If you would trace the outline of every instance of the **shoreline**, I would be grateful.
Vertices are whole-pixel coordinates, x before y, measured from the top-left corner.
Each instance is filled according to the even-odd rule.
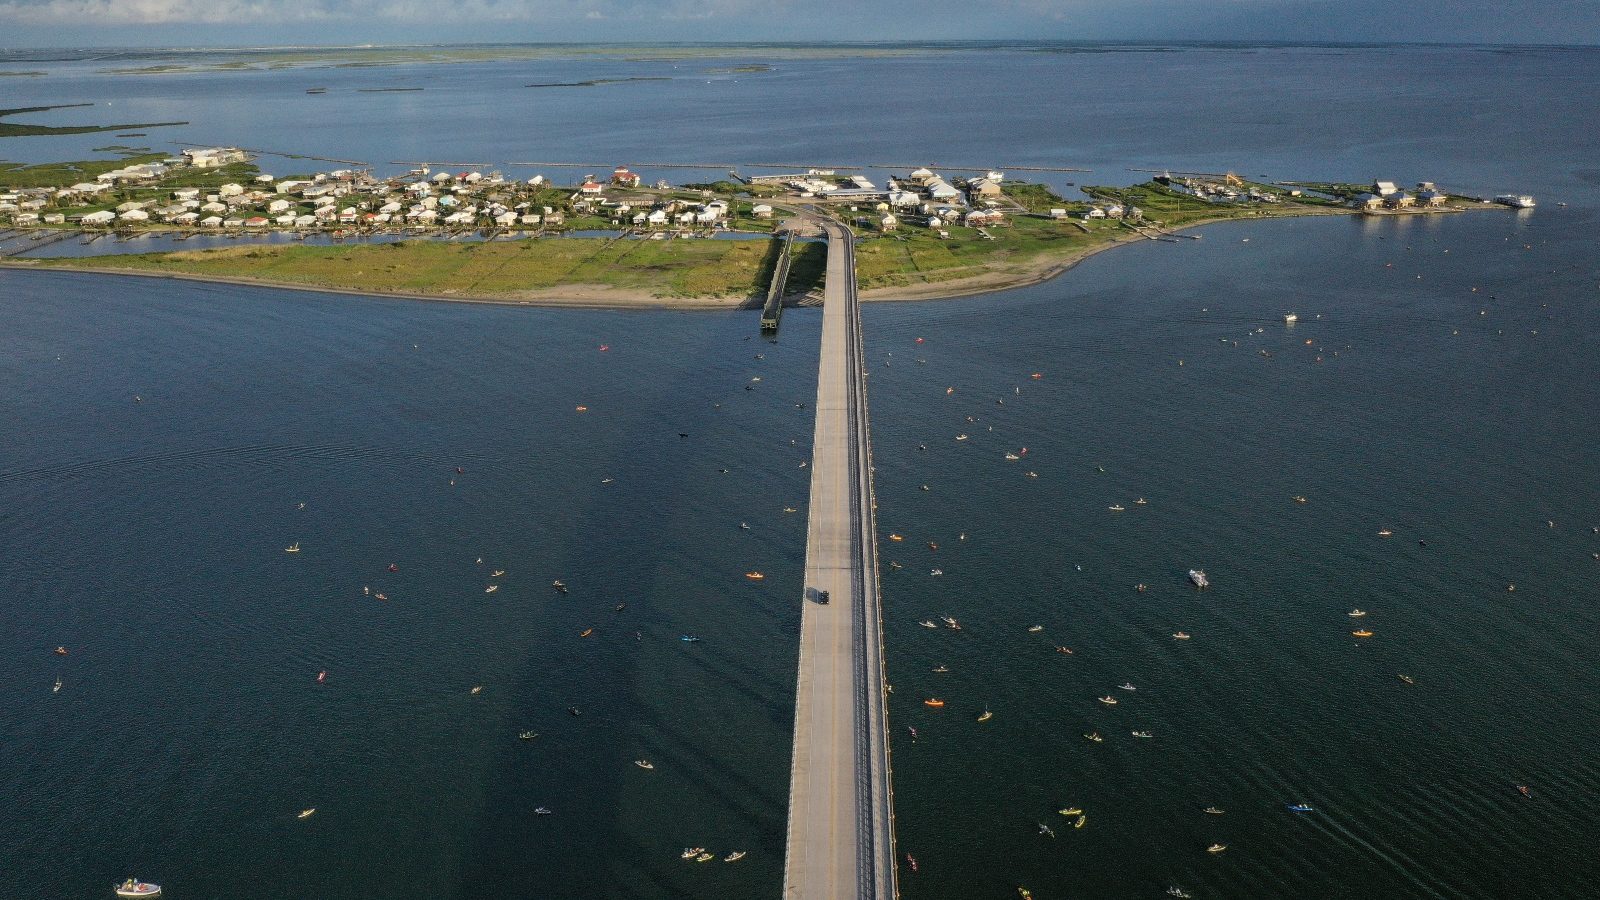
[[[762,297],[664,297],[621,290],[602,285],[574,285],[528,292],[524,295],[481,295],[407,292],[349,288],[237,276],[212,275],[64,264],[40,265],[28,259],[0,258],[0,270],[8,270],[112,276],[126,276],[378,298],[522,307],[623,310],[736,310],[758,304]],[[947,281],[866,289],[859,295],[863,302],[915,302],[966,298],[1037,285],[1059,277],[1092,256],[1122,246],[1156,238],[1130,232],[1059,257],[1035,260],[1011,270],[997,270]],[[1167,234],[1176,234],[1221,223],[1316,216],[1359,215],[1361,211],[1342,209],[1317,209],[1255,217],[1220,216],[1201,219],[1163,230]],[[792,306],[809,295],[788,299],[785,305]]]

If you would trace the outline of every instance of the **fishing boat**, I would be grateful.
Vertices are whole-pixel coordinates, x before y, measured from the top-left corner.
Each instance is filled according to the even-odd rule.
[[[581,716],[581,710],[574,706],[569,706],[567,710],[569,714],[575,717]]]
[[[1391,529],[1385,528],[1377,532],[1378,536],[1385,537],[1392,536],[1393,533]]]
[[[1289,325],[1295,324],[1298,320],[1297,314],[1292,312],[1285,315],[1284,318],[1285,323]]]
[[[558,592],[564,594],[568,593],[568,589],[565,583],[558,579],[552,582],[552,587]]]
[[[653,764],[646,759],[634,760],[634,764],[638,767],[645,770],[652,770],[655,768]]]
[[[929,698],[924,700],[925,705],[931,708],[942,708],[945,704],[944,700],[937,698]]]
[[[1036,633],[1040,632],[1045,628],[1041,625],[1030,626],[1027,630],[1031,633]]]
[[[300,544],[296,542],[285,548],[285,552],[290,553],[296,553],[300,552]]]
[[[977,717],[977,722],[985,722],[992,718],[992,712],[985,708],[985,711]]]
[[[1102,736],[1097,732],[1091,732],[1084,735],[1085,738],[1093,742],[1103,742]]]
[[[1306,497],[1302,495],[1295,495],[1293,498],[1294,502],[1301,504],[1307,503],[1308,501]]]
[[[1118,702],[1115,697],[1108,694],[1107,696],[1098,698],[1104,705],[1116,705]]]
[[[1017,455],[1008,451],[1005,455],[1005,459],[1009,461],[1015,461],[1021,458]]]
[[[1209,587],[1209,581],[1204,570],[1191,569],[1188,573],[1188,577],[1192,584],[1199,589],[1203,589]]]
[[[892,533],[888,536],[890,540],[896,542],[900,542],[904,540],[903,536],[896,533]]]
[[[947,673],[950,671],[948,667],[942,664],[930,670],[933,671],[931,672],[940,674]]]
[[[1373,632],[1367,629],[1358,629],[1351,632],[1351,635],[1362,638],[1373,636]]]
[[[304,819],[308,818],[316,812],[316,808],[313,807],[302,810],[297,816],[298,819]]]
[[[730,863],[735,862],[743,858],[747,855],[746,851],[738,850],[740,851],[732,851],[723,858],[724,863]]]
[[[501,577],[506,574],[505,570],[495,570],[491,573],[491,577]]]
[[[1056,836],[1053,829],[1045,823],[1038,823],[1039,833],[1045,835],[1055,838]]]
[[[388,599],[385,593],[379,592],[373,595],[376,600],[383,601],[387,601]]]
[[[745,578],[752,580],[761,580],[765,578],[764,574],[758,571],[753,571],[745,573]]]
[[[1531,792],[1529,787],[1525,785],[1517,785],[1517,789],[1520,794],[1526,798],[1531,799]]]
[[[905,857],[907,864],[913,873],[917,872],[918,869],[917,862],[913,856],[908,852]]]
[[[1147,501],[1144,497],[1139,497],[1134,501],[1135,505],[1147,505]]]
[[[1072,817],[1083,815],[1082,809],[1077,807],[1069,807],[1058,810],[1058,813],[1063,816]]]
[[[940,619],[948,626],[956,626],[958,623],[955,618],[947,615],[940,615]]]
[[[552,815],[553,813],[549,808],[542,806],[535,808],[534,812],[536,815],[545,816]]]
[[[1311,805],[1303,803],[1298,803],[1294,804],[1286,804],[1287,809],[1299,813],[1311,812],[1315,810]]]
[[[1215,854],[1216,853],[1221,853],[1227,849],[1227,845],[1218,843],[1214,843],[1207,848],[1207,852]]]
[[[797,508],[787,506],[783,508],[783,513],[793,513],[797,512]]]
[[[1223,809],[1213,806],[1208,806],[1202,810],[1205,814],[1214,815],[1223,815],[1225,811]]]
[[[496,592],[499,588],[499,584],[491,584],[485,588],[485,593],[491,593]]]
[[[964,441],[968,440],[968,435],[964,433],[956,435],[955,440],[958,441]]]
[[[1363,617],[1367,615],[1366,611],[1356,608],[1347,613],[1348,617],[1356,618]]]
[[[59,646],[55,648],[54,653],[57,655],[63,656],[68,655],[69,651],[63,646]]]
[[[943,576],[943,571],[939,568],[930,569],[930,576]]]
[[[614,608],[614,612],[620,612],[625,609],[627,604],[624,602],[619,602]]]
[[[1169,896],[1177,898],[1189,898],[1193,896],[1179,888],[1179,886],[1169,886],[1166,892]]]
[[[1191,636],[1185,632],[1180,631],[1173,634],[1173,638],[1177,640],[1189,640]]]
[[[691,848],[687,848],[682,852],[681,857],[682,859],[687,860],[693,859],[706,850],[702,847],[693,847]]]
[[[1073,825],[1075,829],[1081,829],[1086,824],[1087,816],[1080,813],[1074,821]]]
[[[1073,651],[1069,648],[1065,646],[1056,646],[1055,649],[1058,654],[1072,655]]]
[[[1405,683],[1410,685],[1415,683],[1412,677],[1403,674],[1396,676]]]
[[[59,676],[55,681],[53,686],[52,693],[58,693],[61,689],[63,685],[62,680]]]
[[[1153,733],[1149,731],[1132,731],[1131,733],[1133,737],[1138,738],[1145,738],[1143,739],[1153,738]]]
[[[483,689],[482,686],[475,686],[470,689],[470,694],[475,695],[481,693]]]
[[[1136,691],[1137,689],[1130,681],[1119,686],[1119,688],[1128,691]]]
[[[1031,900],[1032,896],[1031,892],[1026,887],[1018,886],[1017,890],[1019,897],[1023,900]]]
[[[161,887],[157,884],[139,881],[135,878],[130,878],[125,881],[114,886],[115,895],[120,898],[152,898],[161,896]]]
[[[534,739],[538,737],[538,733],[530,730],[519,732],[518,736],[520,739],[526,741]]]
[[[701,639],[697,636],[690,634],[684,634],[680,636],[680,641],[687,642],[699,642]]]
[[[703,863],[708,862],[715,858],[713,853],[708,852],[703,852],[695,857],[695,861]]]
[[[1125,511],[1125,507],[1120,504],[1114,504],[1107,508],[1111,511],[1117,511],[1115,512]]]

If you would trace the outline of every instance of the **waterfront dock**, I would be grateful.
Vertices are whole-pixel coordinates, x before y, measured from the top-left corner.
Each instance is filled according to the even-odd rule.
[[[842,900],[848,898],[891,900],[897,895],[881,623],[865,372],[852,236],[843,225],[825,222],[828,244],[808,526],[784,888],[787,900]],[[820,591],[828,592],[830,603],[819,603]]]

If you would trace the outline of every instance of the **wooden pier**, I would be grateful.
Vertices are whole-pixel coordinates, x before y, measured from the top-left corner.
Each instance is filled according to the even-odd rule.
[[[786,234],[767,294],[760,321],[760,327],[763,332],[776,332],[780,322],[784,297],[792,258],[792,246],[794,239],[794,230]]]

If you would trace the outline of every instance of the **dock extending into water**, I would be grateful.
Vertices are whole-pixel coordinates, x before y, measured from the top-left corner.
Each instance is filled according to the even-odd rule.
[[[778,329],[781,317],[782,307],[791,264],[794,231],[790,229],[785,236],[764,303],[760,325],[763,332],[774,332]]]
[[[831,220],[824,223],[828,246],[811,481],[784,887],[785,900],[892,900],[897,896],[882,634],[864,356],[853,254],[853,238],[847,228]],[[825,590],[830,602],[819,602]]]

